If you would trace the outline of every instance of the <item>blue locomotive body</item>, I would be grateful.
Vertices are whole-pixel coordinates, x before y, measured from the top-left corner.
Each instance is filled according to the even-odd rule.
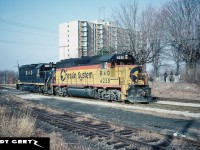
[[[19,79],[17,83],[17,89],[19,89],[27,91],[42,92],[46,89],[43,89],[49,84],[50,84],[53,74],[55,70],[55,64],[51,63],[38,63],[40,64],[36,64],[24,65],[20,67],[19,68]]]

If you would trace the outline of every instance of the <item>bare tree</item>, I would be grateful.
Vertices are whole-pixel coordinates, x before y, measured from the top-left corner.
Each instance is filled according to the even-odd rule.
[[[145,64],[148,63],[153,62],[155,67],[155,76],[157,76],[158,72],[158,66],[160,62],[160,53],[163,48],[162,42],[160,38],[161,36],[161,29],[162,25],[160,22],[162,18],[161,17],[160,12],[156,10],[152,7],[150,6],[148,7],[143,11],[139,17],[138,6],[135,0],[131,3],[120,4],[120,9],[114,11],[113,19],[117,26],[121,28],[118,29],[118,52],[127,51],[128,51],[133,54],[137,61],[137,63],[143,65],[145,70]]]
[[[178,73],[179,69],[179,64],[181,60],[185,61],[186,63],[187,68],[188,72],[188,77],[195,79],[197,79],[196,72],[195,74],[197,60],[200,59],[200,38],[199,34],[200,26],[200,0],[173,0],[164,5],[162,13],[165,19],[165,29],[168,33],[169,37],[168,36],[168,41],[173,48],[173,54],[176,61],[177,66],[177,70],[176,73]],[[193,69],[193,73],[191,72]]]
[[[18,73],[14,71],[10,70],[3,70],[5,71],[0,71],[0,84],[14,84],[16,81],[18,77]]]
[[[117,35],[119,36],[117,38],[118,44],[117,48],[118,47],[117,51],[119,52],[130,51],[135,56],[137,56],[138,52],[136,50],[136,30],[137,22],[136,22],[138,15],[138,5],[136,2],[136,0],[132,1],[134,2],[125,3],[120,5],[120,8],[113,11],[113,20],[117,26],[118,28]]]
[[[151,62],[153,63],[154,73],[154,77],[157,77],[159,68],[161,65],[161,61],[162,51],[165,46],[162,41],[163,41],[163,34],[162,27],[163,29],[162,19],[163,19],[161,15],[159,10],[157,10],[151,6],[149,6],[144,9],[141,14],[141,18],[139,22],[139,27],[140,31],[143,35],[143,45],[141,48],[140,52],[141,52],[144,54],[142,58],[144,63],[148,63]]]

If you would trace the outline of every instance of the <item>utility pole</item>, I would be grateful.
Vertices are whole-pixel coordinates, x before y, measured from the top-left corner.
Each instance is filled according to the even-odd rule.
[[[6,70],[5,68],[4,79],[5,79],[4,84],[6,85],[7,76],[6,71]]]

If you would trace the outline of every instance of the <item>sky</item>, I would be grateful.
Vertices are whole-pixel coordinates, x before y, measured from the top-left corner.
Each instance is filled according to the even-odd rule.
[[[0,70],[17,70],[17,64],[21,65],[37,63],[48,62],[57,62],[59,54],[58,35],[58,27],[60,23],[69,22],[75,20],[82,20],[91,21],[103,18],[109,20],[112,18],[112,10],[119,8],[120,3],[126,3],[128,0],[0,0]],[[150,4],[154,7],[160,7],[166,0],[138,0],[138,5],[139,9],[143,9],[146,5]],[[103,11],[103,7],[104,9],[104,14]]]

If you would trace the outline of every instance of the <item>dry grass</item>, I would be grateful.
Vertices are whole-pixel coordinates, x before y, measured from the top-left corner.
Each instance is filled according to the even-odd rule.
[[[180,139],[173,139],[173,140],[170,144],[172,148],[173,146],[173,149],[180,150],[185,149],[184,146],[184,144],[182,140]]]
[[[0,122],[2,122],[1,118],[2,118],[3,115],[5,115],[6,109],[5,107],[0,107]]]
[[[102,122],[98,120],[94,120],[94,122],[93,120],[91,124],[94,125],[100,125],[101,123]]]
[[[68,144],[66,143],[65,142],[61,135],[57,133],[53,132],[49,134],[50,140],[50,142],[51,150],[70,150],[70,148]]]
[[[42,129],[37,129],[36,132],[36,137],[49,137],[50,139],[50,149],[53,150],[70,150],[69,145],[69,143],[66,143],[62,136],[58,133],[54,132],[49,133],[45,133]]]
[[[33,135],[34,135],[35,127],[35,122],[37,120],[31,117],[29,112],[19,112],[14,114],[6,113],[5,108],[0,108],[1,112],[0,117],[0,136],[5,137],[29,137]]]
[[[200,88],[197,84],[181,83],[168,83],[152,82],[154,83],[150,83],[150,85],[152,89],[152,93],[154,96],[170,98],[178,98],[187,99],[200,100],[200,93],[199,95]]]
[[[192,128],[188,129],[193,132],[195,132],[199,134],[200,136],[200,130],[198,129]]]
[[[10,95],[8,99],[10,99],[10,98],[18,102],[23,103],[23,108],[30,108],[28,109],[36,107],[39,109],[42,109],[50,112],[54,114],[63,114],[63,112],[62,111],[58,111],[54,109],[48,107],[41,104],[40,104],[36,106],[37,105],[33,103],[28,101],[24,101],[22,98],[12,95]]]
[[[53,132],[49,134],[45,133],[43,130],[35,128],[36,118],[31,117],[29,112],[23,110],[19,112],[17,112],[13,114],[9,113],[10,112],[3,107],[0,107],[0,137],[32,137],[30,136],[39,137],[50,137],[50,146],[51,150],[92,150],[89,148],[84,147],[79,143],[69,143],[65,142],[65,141],[60,134]]]
[[[53,132],[49,134],[50,140],[51,150],[91,150],[91,148],[87,148],[83,146],[81,146],[81,145],[77,140],[77,143],[66,143],[65,141],[59,133],[58,133]]]
[[[156,139],[161,139],[164,137],[162,135],[155,132],[143,131],[139,131],[138,133],[139,137],[143,137],[147,140]],[[137,135],[136,138],[138,137]]]
[[[86,114],[86,115],[75,118],[76,123],[77,122],[90,121],[91,121],[92,115],[88,114]]]
[[[51,150],[91,150],[91,148],[89,148],[82,146],[80,142],[78,140],[77,143],[68,143],[64,140],[60,134],[53,132],[49,134],[50,133],[45,133],[42,129],[36,128],[35,129],[36,118],[33,118],[28,111],[22,110],[19,112],[12,113],[5,107],[0,107],[0,137],[34,137],[50,137],[50,144]],[[37,107],[37,108],[46,110],[52,113],[63,114],[63,112],[61,111],[54,110],[50,108],[48,108],[42,105],[41,104],[36,106],[36,105],[30,102],[24,100],[13,95],[7,95],[5,96],[0,96],[0,100],[12,101],[11,100],[21,103],[22,105],[21,107],[25,109],[26,108],[30,108]],[[83,118],[87,120],[93,117],[90,115],[85,115]]]
[[[110,124],[111,129],[115,129],[116,132],[121,131],[125,129],[125,127],[116,125],[114,124]]]

